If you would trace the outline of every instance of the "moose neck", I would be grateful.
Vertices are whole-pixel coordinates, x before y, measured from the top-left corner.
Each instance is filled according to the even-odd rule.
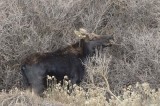
[[[63,49],[59,49],[55,52],[53,53],[55,54],[62,55],[69,54],[73,54],[79,58],[83,61],[85,61],[86,58],[94,55],[95,51],[94,49],[96,45],[97,44],[93,44],[96,42],[88,42],[84,40],[86,39],[81,39],[81,40],[74,44],[67,47]]]
[[[86,57],[90,57],[94,55],[95,51],[94,50],[94,46],[93,48],[92,44],[88,43],[85,42],[83,38],[80,42],[80,45],[82,49],[82,53],[80,57],[81,60],[84,61],[88,58]]]

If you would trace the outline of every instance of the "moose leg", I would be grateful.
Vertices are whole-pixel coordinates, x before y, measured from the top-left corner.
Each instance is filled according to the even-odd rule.
[[[34,65],[30,66],[27,66],[25,71],[24,74],[25,72],[24,79],[26,75],[26,77],[28,81],[27,81],[30,85],[32,89],[32,91],[36,94],[41,95],[46,87],[46,82],[45,77],[46,79],[45,74],[45,70],[41,67],[38,65]]]

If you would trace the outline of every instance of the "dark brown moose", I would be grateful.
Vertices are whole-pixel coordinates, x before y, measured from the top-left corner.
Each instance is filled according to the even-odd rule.
[[[103,48],[105,47],[109,47],[114,43],[114,39],[113,36],[103,36],[97,35],[93,33],[89,33],[85,30],[81,28],[79,31],[75,31],[75,35],[77,35],[82,38],[78,41],[78,42],[67,47],[62,49],[58,49],[58,50],[54,52],[44,53],[36,53],[29,56],[25,59],[23,63],[21,68],[21,72],[23,77],[23,84],[25,88],[32,88],[35,93],[41,95],[47,87],[47,83],[46,81],[47,75],[54,76],[56,77],[57,81],[62,81],[65,75],[67,75],[69,79],[70,79],[72,84],[77,84],[79,85],[83,78],[85,73],[85,67],[83,63],[87,58],[88,57],[93,56],[94,52],[95,54],[95,49],[99,47]]]

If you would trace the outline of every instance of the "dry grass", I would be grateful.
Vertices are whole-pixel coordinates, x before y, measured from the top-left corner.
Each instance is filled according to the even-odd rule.
[[[76,86],[74,87],[74,91],[69,95],[68,96],[67,92],[64,87],[62,87],[57,84],[52,91],[48,90],[46,93],[46,97],[45,98],[41,98],[30,92],[26,91],[24,92],[17,89],[17,88],[12,90],[8,93],[7,93],[4,91],[0,93],[0,105],[3,106],[153,106],[159,106],[160,104],[160,97],[159,99],[160,92],[158,88],[157,92],[155,89],[151,89],[148,83],[145,83],[141,84],[137,83],[136,85],[132,86],[127,86],[129,87],[123,89],[124,93],[121,95],[117,96],[117,98],[114,98],[112,95],[111,98],[106,101],[105,92],[106,94],[105,89],[102,88],[104,87],[98,87],[94,86],[94,88],[89,88],[88,91],[86,91],[82,88],[78,86]]]
[[[50,96],[45,98],[46,99],[39,98],[25,92],[21,92],[15,90],[11,93],[1,92],[0,96],[0,100],[3,105],[17,105],[16,103],[20,103],[19,105],[38,105],[38,103],[43,106],[42,101],[49,101],[49,105],[54,105],[53,100],[61,102],[66,105],[82,105],[91,106],[96,105],[103,106],[101,105],[119,106],[132,105],[132,106],[152,105],[159,106],[159,89],[156,93],[153,89],[157,89],[160,88],[160,35],[160,25],[159,27],[160,19],[160,4],[159,0],[81,0],[0,0],[0,90],[4,89],[7,91],[12,88],[16,87],[21,88],[21,82],[20,65],[22,60],[28,55],[34,52],[41,52],[54,51],[59,48],[64,47],[77,41],[78,39],[73,34],[74,30],[82,27],[94,33],[107,35],[112,34],[115,36],[116,44],[111,49],[107,49],[101,54],[97,55],[90,59],[85,63],[87,71],[87,74],[81,86],[85,90],[79,90],[75,91],[74,95],[68,95],[63,92],[55,91]],[[123,89],[128,87],[129,85],[133,85],[132,90],[126,91]],[[105,97],[111,97],[110,102],[106,101]],[[134,86],[137,82],[141,83],[138,87]],[[146,85],[142,83],[148,82],[151,88]]]
[[[24,91],[26,92],[21,91],[16,88],[12,89],[9,93],[7,93],[4,91],[3,90],[0,94],[0,105],[3,106],[63,106],[62,104],[57,102],[53,100],[51,101],[53,102],[50,102],[46,99],[48,98],[44,99],[39,97],[32,93],[28,91]]]

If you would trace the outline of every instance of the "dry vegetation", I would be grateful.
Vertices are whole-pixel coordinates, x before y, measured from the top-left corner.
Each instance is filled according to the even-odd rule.
[[[160,58],[160,1],[158,0],[0,0],[0,90],[4,90],[0,94],[0,102],[2,106],[59,106],[68,105],[75,106],[73,105],[84,106],[147,106],[159,106],[160,104]],[[46,92],[46,98],[40,98],[26,91],[21,91],[21,82],[20,65],[22,60],[28,55],[34,52],[41,52],[54,51],[60,48],[62,48],[77,41],[79,39],[74,36],[73,31],[82,27],[85,28],[91,32],[98,34],[108,35],[112,34],[115,36],[116,44],[111,49],[107,49],[102,53],[98,53],[92,58],[91,58],[85,63],[87,71],[86,78],[82,83],[81,87],[75,87],[75,88],[72,94],[68,95],[63,87],[55,88],[51,91]],[[13,88],[18,87],[18,90]]]

